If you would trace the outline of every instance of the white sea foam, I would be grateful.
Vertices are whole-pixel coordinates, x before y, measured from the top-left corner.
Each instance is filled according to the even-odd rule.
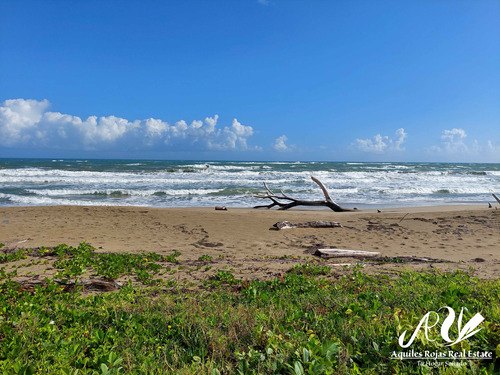
[[[364,204],[382,202],[412,202],[412,204],[478,201],[491,200],[491,192],[500,192],[500,165],[469,165],[370,163],[240,162],[193,162],[185,163],[137,162],[101,161],[95,165],[92,160],[63,161],[55,160],[53,168],[46,163],[31,162],[22,167],[5,167],[6,163],[0,164],[0,205],[86,204],[99,205],[113,204],[163,206],[250,205],[260,204],[252,195],[264,189],[262,183],[267,182],[269,187],[277,192],[281,190],[303,199],[322,199],[322,192],[310,179],[312,174],[322,181],[335,199],[341,202],[353,202]]]
[[[158,190],[152,189],[144,190],[134,189],[136,190],[128,189],[107,189],[101,190],[69,189],[26,189],[27,192],[38,195],[45,196],[56,197],[67,196],[88,195],[131,196],[139,196],[143,197],[165,195],[177,196],[184,195],[204,195],[223,191],[223,189],[168,189]]]
[[[9,198],[11,202],[20,205],[24,205],[28,206],[35,205],[90,205],[94,206],[115,205],[130,205],[125,202],[116,202],[108,201],[104,202],[85,200],[61,199],[54,199],[47,197],[39,197],[17,196],[10,196]]]

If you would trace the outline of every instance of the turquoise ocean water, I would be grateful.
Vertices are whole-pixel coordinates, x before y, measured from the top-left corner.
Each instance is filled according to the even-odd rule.
[[[306,199],[322,199],[321,189],[309,179],[313,175],[324,183],[333,199],[343,206],[363,208],[455,204],[472,204],[494,202],[491,193],[500,193],[500,164],[428,163],[366,163],[344,162],[252,162],[124,160],[0,159],[0,206],[69,205],[120,205],[162,207],[207,206],[251,207],[264,202],[252,196],[263,191],[263,182],[267,182],[270,188],[276,191],[282,190],[290,196]]]

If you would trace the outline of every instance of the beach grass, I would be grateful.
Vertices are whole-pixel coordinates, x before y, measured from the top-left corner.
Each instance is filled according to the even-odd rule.
[[[0,292],[0,373],[13,374],[311,374],[492,374],[500,372],[500,284],[498,280],[480,280],[460,271],[444,273],[437,270],[415,272],[405,271],[392,275],[368,275],[358,266],[346,268],[344,275],[326,278],[330,267],[311,264],[290,267],[290,271],[270,281],[241,281],[229,270],[220,270],[194,288],[186,289],[186,284],[163,280],[158,276],[161,268],[177,261],[178,251],[166,257],[154,253],[128,254],[98,254],[90,244],[82,243],[76,248],[65,245],[49,248],[18,250],[2,257],[0,266],[36,253],[41,258],[54,257],[59,279],[51,278],[31,289],[24,288],[2,269]],[[440,339],[437,327],[430,331],[429,341],[422,331],[417,336],[413,346],[432,352],[451,350],[491,351],[493,359],[459,361],[456,366],[418,366],[417,361],[390,358],[394,352],[402,351],[397,339],[405,331],[412,332],[426,313],[448,305],[458,312],[464,306],[465,323],[478,311],[486,318],[480,331],[450,348]],[[108,280],[128,276],[130,280],[116,292],[87,294],[78,287],[78,277],[89,271]],[[60,284],[69,280],[76,281],[76,287],[68,289]],[[450,338],[459,336],[455,323],[450,330]]]

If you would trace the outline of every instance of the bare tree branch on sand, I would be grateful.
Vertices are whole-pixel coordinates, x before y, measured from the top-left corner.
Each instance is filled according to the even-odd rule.
[[[261,205],[253,207],[255,208],[265,208],[269,209],[278,205],[278,210],[286,210],[298,206],[325,206],[336,212],[345,212],[358,210],[356,208],[352,209],[349,209],[342,207],[332,200],[326,188],[321,181],[312,176],[311,178],[321,189],[324,195],[325,199],[323,200],[312,201],[308,200],[301,200],[288,196],[282,190],[279,195],[270,190],[266,183],[264,181],[264,186],[266,190],[265,194],[254,195],[255,198],[268,199],[272,202],[268,205]]]

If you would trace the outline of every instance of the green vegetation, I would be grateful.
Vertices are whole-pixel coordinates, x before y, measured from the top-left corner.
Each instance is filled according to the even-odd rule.
[[[11,262],[23,259],[26,259],[28,254],[28,250],[24,249],[22,249],[6,254],[0,254],[0,263],[4,263]]]
[[[239,283],[239,280],[235,279],[234,275],[229,271],[223,270],[217,270],[217,273],[211,277],[209,283],[205,284],[207,285],[211,285],[213,287],[219,287],[225,284],[230,285],[237,283]]]
[[[206,254],[202,255],[197,259],[200,261],[212,261],[213,257]]]
[[[83,243],[77,249],[62,245],[48,251],[42,250],[43,257],[55,257],[59,272],[74,279],[87,267],[102,276],[115,278],[124,275],[136,275],[146,286],[126,284],[118,292],[86,295],[75,288],[68,291],[48,278],[44,284],[28,289],[6,277],[0,286],[0,374],[245,374],[494,374],[500,372],[500,282],[475,279],[463,272],[443,273],[405,272],[396,277],[366,275],[356,267],[334,277],[323,266],[303,265],[271,281],[242,281],[235,278],[231,270],[219,270],[195,291],[186,290],[183,285],[159,280],[152,284],[152,276],[161,268],[167,257],[151,253],[117,255],[96,253],[90,245]],[[449,306],[458,312],[464,306],[464,323],[479,311],[486,319],[478,333],[450,348],[439,337],[439,330],[434,326],[429,342],[421,330],[413,345],[421,350],[467,350],[492,351],[494,360],[466,361],[464,367],[419,367],[415,361],[390,359],[391,353],[401,351],[397,339],[406,330],[413,331],[422,317],[429,311],[436,311],[443,306]],[[457,324],[450,329],[450,337],[458,337]],[[151,276],[142,279],[142,271]]]
[[[145,284],[155,283],[162,280],[154,280],[153,276],[157,274],[161,270],[162,266],[159,262],[165,262],[178,263],[177,257],[182,254],[177,251],[170,255],[164,256],[154,253],[148,253],[132,254],[122,253],[118,254],[112,253],[96,253],[94,248],[83,241],[77,248],[62,244],[53,248],[23,249],[0,255],[0,263],[12,262],[22,259],[26,259],[28,255],[54,259],[53,267],[60,270],[56,273],[55,277],[68,279],[77,277],[91,270],[98,276],[101,276],[106,279],[113,280],[123,276],[130,275],[136,276],[137,280]],[[6,274],[4,265],[0,270],[0,280],[16,276],[13,274]],[[30,264],[23,264],[17,267],[33,265],[41,262],[32,260]]]
[[[323,267],[308,263],[304,263],[306,264],[299,264],[295,265],[290,269],[286,272],[301,275],[315,276],[320,275],[328,275],[331,271],[330,267],[326,266],[323,266]]]

